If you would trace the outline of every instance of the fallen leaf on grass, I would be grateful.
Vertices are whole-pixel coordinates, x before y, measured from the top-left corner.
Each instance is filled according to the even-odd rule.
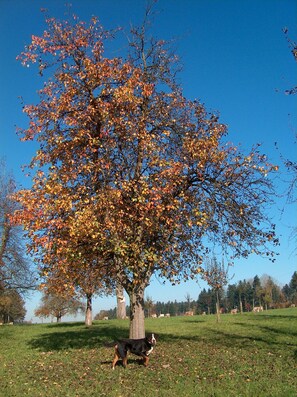
[[[165,368],[165,369],[170,367],[170,364],[163,364],[162,367]]]

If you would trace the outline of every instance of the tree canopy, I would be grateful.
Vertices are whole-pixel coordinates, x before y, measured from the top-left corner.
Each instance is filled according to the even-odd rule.
[[[31,240],[31,250],[39,257],[41,270],[48,281],[57,271],[65,274],[64,288],[73,288],[72,272],[76,275],[76,284],[85,283],[85,272],[79,272],[84,263],[95,264],[101,283],[108,285],[116,282],[123,286],[130,297],[131,309],[130,337],[144,337],[143,312],[144,290],[154,272],[174,282],[182,278],[193,277],[200,272],[204,257],[208,250],[208,239],[213,238],[235,257],[248,256],[251,252],[273,256],[270,243],[277,244],[274,227],[269,220],[265,209],[273,196],[273,186],[267,174],[276,168],[268,162],[257,145],[246,155],[239,148],[226,141],[227,127],[219,122],[218,114],[210,114],[199,101],[186,99],[175,77],[179,65],[176,56],[172,55],[166,42],[147,36],[147,18],[141,28],[132,28],[127,55],[123,57],[110,57],[105,49],[106,41],[114,36],[115,31],[106,31],[94,17],[88,25],[75,18],[71,21],[58,21],[50,17],[47,21],[48,28],[40,37],[32,36],[32,42],[19,57],[24,65],[37,64],[43,81],[39,103],[24,106],[24,112],[29,116],[29,127],[21,131],[24,140],[36,140],[41,144],[30,166],[36,170],[32,188],[19,192],[18,199],[22,205],[15,218],[23,223]]]

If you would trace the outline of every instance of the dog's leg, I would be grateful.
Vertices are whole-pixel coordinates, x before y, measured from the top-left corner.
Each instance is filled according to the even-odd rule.
[[[122,362],[123,360],[123,365],[125,369],[127,366],[127,355],[123,358]]]
[[[148,356],[143,356],[144,362],[144,366],[147,367],[148,366],[149,358]]]
[[[116,344],[115,349],[115,353],[114,358],[112,364],[112,368],[114,371],[115,367],[115,366],[117,362],[120,358],[120,356],[118,352],[118,348]]]
[[[118,343],[117,346],[117,352],[120,359],[121,357],[123,366],[125,369],[127,365],[127,358],[128,350],[126,345],[122,343]]]

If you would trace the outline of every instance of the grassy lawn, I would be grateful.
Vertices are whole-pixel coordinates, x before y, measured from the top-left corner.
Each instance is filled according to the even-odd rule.
[[[221,324],[216,324],[215,316],[178,317],[146,320],[146,330],[159,334],[159,341],[153,353],[148,367],[144,368],[135,356],[129,356],[127,370],[119,364],[113,372],[110,367],[114,349],[103,347],[104,342],[120,337],[128,337],[128,321],[113,320],[96,322],[92,328],[88,329],[81,323],[71,323],[0,327],[0,397],[23,396],[69,397],[114,396],[121,397],[140,396],[150,397],[161,396],[242,396],[297,397],[297,308],[268,311],[263,313],[238,315],[221,315]]]

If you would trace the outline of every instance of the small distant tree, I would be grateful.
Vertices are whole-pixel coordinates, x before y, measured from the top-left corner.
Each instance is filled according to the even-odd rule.
[[[108,311],[106,310],[100,310],[100,312],[95,315],[94,320],[103,320],[105,318],[109,318]]]
[[[272,278],[272,277],[267,275],[263,275],[261,278],[262,291],[263,291],[262,295],[263,303],[265,305],[266,311],[269,307],[273,307],[275,304],[279,303],[282,299],[281,294],[281,290],[280,288]]]
[[[26,314],[25,303],[23,299],[18,291],[14,289],[5,289],[7,290],[2,289],[0,292],[0,321],[4,323],[14,322],[19,321],[23,321]]]
[[[189,293],[187,293],[185,297],[186,298],[187,306],[187,311],[190,311],[191,309],[191,303],[192,299]]]
[[[153,308],[154,310],[155,305],[152,298],[153,297],[147,296],[145,300],[145,308],[147,311],[147,316],[150,317],[152,313]]]
[[[35,316],[42,318],[52,317],[56,318],[57,322],[61,322],[62,317],[66,315],[77,315],[79,311],[84,312],[85,308],[84,304],[76,298],[71,296],[64,296],[52,294],[44,294],[41,300],[41,304],[35,311]]]
[[[228,267],[229,266],[225,267],[224,262],[219,263],[216,258],[211,258],[213,259],[208,259],[205,269],[206,270],[202,273],[202,277],[214,291],[216,296],[216,310],[217,322],[221,321],[220,320],[220,293],[223,289],[228,283],[229,278],[228,277]]]
[[[82,240],[70,248],[73,243],[73,239],[69,237],[68,244],[68,248],[71,253],[71,260],[67,261],[67,257],[56,259],[57,264],[49,269],[45,266],[45,272],[43,272],[43,277],[44,283],[41,284],[46,293],[52,294],[55,296],[65,295],[70,296],[77,296],[86,300],[85,313],[85,325],[88,327],[92,326],[92,301],[94,296],[99,296],[111,294],[112,289],[106,286],[104,282],[104,268],[100,259],[96,258],[92,260],[87,250],[92,248],[89,243]],[[74,263],[76,263],[75,269],[73,269]]]

